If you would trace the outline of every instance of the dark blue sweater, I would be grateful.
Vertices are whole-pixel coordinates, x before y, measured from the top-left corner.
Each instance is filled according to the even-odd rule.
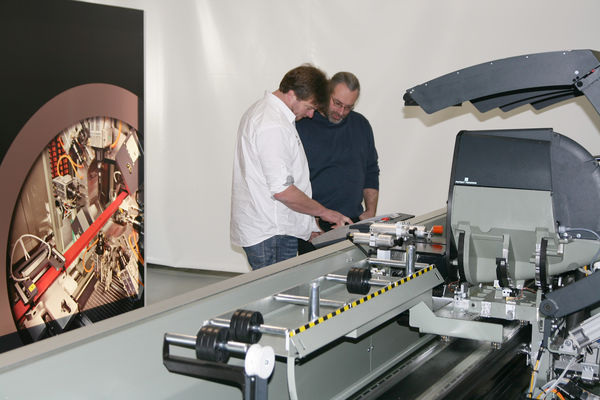
[[[326,207],[337,211],[355,220],[362,212],[363,189],[368,188],[379,189],[379,176],[378,157],[374,142],[373,131],[368,121],[363,115],[352,111],[343,121],[335,125],[316,111],[312,119],[305,118],[295,123],[308,159],[313,198]]]

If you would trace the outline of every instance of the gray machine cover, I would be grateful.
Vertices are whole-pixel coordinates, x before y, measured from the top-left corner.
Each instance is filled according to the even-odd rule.
[[[550,129],[518,129],[511,130],[461,131],[456,138],[448,201],[450,201],[455,185],[473,185],[489,187],[551,191],[556,224],[572,228],[581,228],[600,231],[600,221],[598,207],[600,203],[600,169],[596,160],[591,154],[576,142]],[[581,232],[584,238],[595,239],[595,237]]]

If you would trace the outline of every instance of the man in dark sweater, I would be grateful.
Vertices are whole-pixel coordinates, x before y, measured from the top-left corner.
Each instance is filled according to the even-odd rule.
[[[308,160],[313,197],[318,202],[349,217],[355,222],[376,216],[379,189],[379,173],[378,158],[372,128],[366,118],[353,110],[360,94],[360,85],[356,76],[348,72],[339,72],[330,79],[330,100],[327,110],[321,110],[311,119],[304,119],[295,123]],[[312,244],[305,242],[299,244],[299,252],[303,253],[312,249]],[[332,228],[324,221],[319,221],[320,228],[326,231]]]

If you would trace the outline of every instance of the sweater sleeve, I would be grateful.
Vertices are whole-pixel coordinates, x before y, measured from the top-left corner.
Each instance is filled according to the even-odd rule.
[[[367,127],[367,144],[369,151],[368,150],[365,178],[364,189],[368,188],[375,189],[379,190],[379,174],[380,170],[378,164],[378,155],[375,146],[373,131],[368,121],[366,121]]]

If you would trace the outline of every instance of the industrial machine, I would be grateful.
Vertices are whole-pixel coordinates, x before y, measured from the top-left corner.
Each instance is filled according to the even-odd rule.
[[[318,238],[317,247],[347,238],[356,248],[340,257],[314,259],[310,267],[299,263],[297,284],[269,293],[204,321],[196,336],[167,333],[164,338],[163,364],[172,372],[239,386],[247,398],[265,398],[272,393],[279,399],[282,393],[265,389],[273,364],[284,364],[289,398],[375,398],[384,393],[374,387],[410,386],[412,393],[403,393],[402,398],[494,398],[509,393],[527,398],[600,398],[593,392],[600,379],[600,321],[595,313],[600,299],[599,283],[600,233],[600,169],[597,160],[577,143],[549,128],[461,132],[457,135],[446,209],[432,215],[408,219],[398,214],[367,221]],[[590,50],[534,54],[495,61],[460,70],[407,90],[405,104],[420,106],[429,113],[470,100],[481,112],[498,107],[505,111],[528,103],[539,109],[571,97],[585,95],[600,113],[600,55]],[[464,381],[487,375],[474,371],[479,366],[489,365],[490,353],[479,348],[460,360],[463,370],[456,375],[452,368],[440,371],[435,392],[415,388],[408,373],[389,372],[416,368],[414,359],[431,359],[458,338],[489,344],[509,363],[518,358],[516,348],[520,350],[519,378],[505,381],[496,377],[494,389],[484,394],[465,389]],[[370,354],[369,367],[355,376],[324,377],[328,364],[349,373],[343,365],[364,366],[367,356],[352,352],[367,340],[371,352],[385,343],[386,356]],[[174,357],[168,352],[172,346],[196,349],[193,357]],[[259,343],[279,361],[255,357],[250,350]],[[230,350],[246,360],[246,370],[227,364]],[[238,368],[238,379],[222,378],[230,368]],[[262,390],[247,391],[253,378],[262,383]],[[248,366],[262,363],[269,367],[267,373]],[[318,372],[307,372],[305,366],[318,365]],[[468,358],[476,358],[480,361],[464,365]],[[384,380],[394,380],[394,385],[383,385]],[[305,274],[307,268],[319,274]]]
[[[401,399],[599,398],[600,363],[598,345],[600,339],[599,300],[600,218],[596,208],[600,201],[600,171],[597,159],[571,139],[548,128],[459,132],[456,138],[447,207],[417,217],[395,212],[321,235],[315,243],[316,251],[137,310],[4,354],[0,361],[0,396],[19,397],[32,374],[37,378],[35,387],[28,388],[28,396],[43,395],[49,387],[66,397],[107,397],[261,399]],[[470,101],[482,112],[498,107],[505,111],[527,103],[540,108],[583,94],[600,114],[600,55],[590,49],[528,55],[493,61],[457,71],[409,89],[405,95],[406,106],[419,106],[429,113]],[[111,384],[90,386],[90,372],[100,378],[110,370]],[[69,182],[60,180],[59,193],[69,193]],[[62,379],[64,365],[70,365],[68,383]]]
[[[535,398],[597,398],[587,388],[598,384],[597,334],[592,327],[597,326],[595,317],[590,317],[599,305],[597,263],[600,253],[600,220],[595,206],[600,198],[600,173],[597,159],[572,140],[549,129],[460,132],[457,137],[448,198],[447,224],[448,240],[452,248],[449,255],[458,270],[460,281],[465,283],[460,297],[451,302],[453,310],[462,309],[461,314],[480,317],[480,321],[464,324],[452,314],[453,335],[485,340],[492,325],[483,326],[484,335],[473,334],[473,330],[488,319],[517,320],[531,325],[531,336],[526,348],[527,362],[532,370],[527,396]],[[539,109],[571,97],[585,95],[600,114],[599,54],[588,49],[521,56],[478,65],[447,75],[407,90],[405,101],[431,112],[469,100],[482,112],[498,107],[505,112],[526,103]],[[449,327],[438,328],[443,311],[429,312],[422,314],[411,311],[411,321],[428,331],[447,332]]]

